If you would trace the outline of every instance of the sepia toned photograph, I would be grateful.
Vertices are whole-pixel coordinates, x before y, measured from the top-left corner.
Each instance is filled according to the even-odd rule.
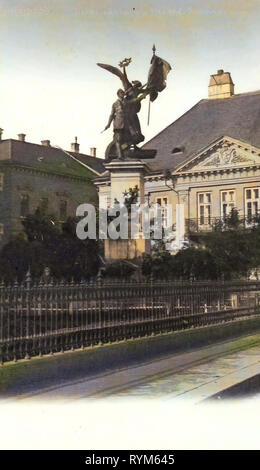
[[[129,464],[175,464],[174,450],[259,450],[260,374],[260,123],[259,0],[149,0],[135,3],[129,0],[0,0],[0,256],[0,380],[1,450],[86,450],[84,465],[107,465],[123,468],[127,461],[119,454],[98,454],[98,450],[116,451],[140,449],[170,451],[166,454],[131,454]]]

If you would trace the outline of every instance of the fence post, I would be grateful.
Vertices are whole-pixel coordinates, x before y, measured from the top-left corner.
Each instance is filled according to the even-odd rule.
[[[13,286],[14,292],[13,312],[13,316],[12,329],[13,335],[16,339],[17,335],[17,320],[18,300],[18,288],[19,286],[16,277],[16,279]],[[16,343],[14,340],[13,345],[13,361],[16,362],[17,362],[16,350]]]
[[[4,304],[4,283],[2,280],[0,287],[0,342],[1,340],[0,349],[0,365],[3,365],[4,361],[3,352],[3,342],[4,338],[3,323],[4,307],[3,302]]]
[[[29,332],[30,312],[30,295],[31,281],[30,270],[28,270],[25,280],[26,292],[26,329],[25,348],[25,359],[30,359],[29,350]]]
[[[151,317],[152,322],[151,323],[151,335],[154,336],[154,294],[154,274],[152,270],[151,273],[150,277],[151,295],[151,305],[152,309],[151,314],[152,314]],[[148,323],[147,333],[148,335],[149,333],[149,325]]]
[[[255,298],[255,313],[258,313],[259,305],[259,295],[260,294],[256,293]]]
[[[232,309],[234,309],[238,307],[238,295],[236,293],[232,293],[231,296],[231,303]]]
[[[48,288],[49,294],[47,298],[47,303],[49,303],[50,313],[50,321],[48,325],[48,330],[50,331],[49,348],[49,352],[52,356],[53,354],[53,310],[54,294],[53,296],[54,288],[54,282],[52,277],[51,277],[48,284]]]
[[[81,349],[84,350],[84,333],[83,329],[84,319],[84,296],[86,281],[82,278],[80,281],[79,287],[79,291],[80,309],[81,313],[79,322],[81,334],[80,332],[80,335]]]
[[[97,282],[98,300],[99,320],[99,345],[102,345],[102,284],[103,278],[101,268],[98,272],[97,278]]]
[[[60,352],[64,354],[64,349],[66,338],[64,333],[65,327],[66,318],[64,315],[64,296],[65,288],[64,290],[65,283],[63,279],[61,279],[60,282],[57,282],[58,296],[58,301],[59,299],[58,306],[58,311],[60,311],[60,324],[62,331],[59,337],[60,339]],[[65,309],[66,311],[66,306]]]

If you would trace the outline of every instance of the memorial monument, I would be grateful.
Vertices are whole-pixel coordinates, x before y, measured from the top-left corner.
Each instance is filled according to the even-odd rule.
[[[137,146],[146,139],[142,133],[138,115],[141,108],[141,104],[144,99],[149,98],[149,102],[148,123],[150,112],[150,104],[158,97],[158,93],[164,90],[166,86],[166,79],[171,67],[169,63],[157,56],[155,46],[153,46],[153,53],[147,81],[144,85],[138,80],[130,81],[127,75],[126,69],[132,62],[132,58],[126,58],[119,63],[119,68],[107,64],[99,63],[97,65],[115,75],[120,79],[122,87],[116,91],[117,98],[113,104],[107,124],[102,132],[107,131],[113,122],[113,139],[108,145],[105,152],[105,168],[110,172],[110,204],[112,205],[115,200],[122,201],[123,194],[131,188],[138,187],[140,204],[144,204],[144,176],[149,171],[144,159],[149,159],[154,158],[156,154],[156,150],[145,150]],[[150,250],[150,241],[142,238],[142,227],[140,225],[140,238],[131,240],[130,235],[128,240],[113,240],[109,239],[105,240],[105,256],[107,260],[120,259],[133,259]]]

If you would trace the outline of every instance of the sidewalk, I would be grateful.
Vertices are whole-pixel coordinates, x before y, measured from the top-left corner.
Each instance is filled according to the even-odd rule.
[[[156,376],[156,380],[170,374],[179,372],[188,367],[197,365],[203,361],[207,362],[220,356],[249,348],[260,344],[260,318],[258,317],[207,327],[199,328],[150,337],[124,341],[71,352],[61,353],[43,357],[35,357],[28,361],[22,361],[15,363],[7,363],[0,367],[0,398],[16,397],[28,395],[37,397],[44,391],[55,391],[52,396],[64,396],[73,398],[101,394],[109,395],[111,389],[139,384],[143,379],[146,383],[149,377]],[[85,385],[87,381],[87,389]]]
[[[187,399],[195,403],[241,381],[260,373],[260,334],[232,341],[226,342],[181,354],[175,354],[163,359],[118,371],[111,372],[92,378],[88,378],[65,385],[48,388],[37,393],[21,395],[18,400],[35,399],[58,399],[62,401],[79,400],[108,397],[112,399],[127,398],[138,398]]]

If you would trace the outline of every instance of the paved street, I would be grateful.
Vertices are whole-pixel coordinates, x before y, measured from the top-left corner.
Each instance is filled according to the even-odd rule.
[[[24,401],[39,399],[45,400],[58,399],[62,402],[69,402],[73,400],[83,400],[97,398],[105,399],[105,398],[121,400],[132,398],[139,398],[150,399],[159,398],[165,400],[188,400],[192,403],[197,403],[232,386],[256,376],[260,374],[260,335],[252,335],[244,338],[225,342],[180,354],[173,354],[162,359],[134,367],[130,367],[93,377],[87,377],[62,386],[58,385],[35,393],[21,395],[18,399]]]

